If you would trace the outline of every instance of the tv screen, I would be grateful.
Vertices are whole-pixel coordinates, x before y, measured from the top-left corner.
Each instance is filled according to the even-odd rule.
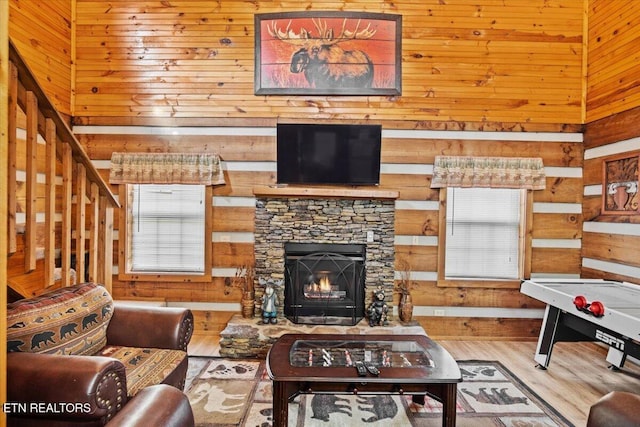
[[[355,185],[379,185],[381,144],[381,125],[296,124],[277,124],[277,184],[332,184]]]

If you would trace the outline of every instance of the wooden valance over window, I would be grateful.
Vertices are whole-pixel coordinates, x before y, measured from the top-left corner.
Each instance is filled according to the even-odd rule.
[[[546,185],[544,167],[541,158],[482,157],[448,156],[436,156],[431,184],[431,188],[456,187],[515,188],[537,190],[544,189]]]
[[[110,184],[117,184],[135,183],[140,184],[194,184],[211,185],[224,184],[225,182],[219,156],[215,154],[165,153],[116,153],[112,153],[110,176]]]

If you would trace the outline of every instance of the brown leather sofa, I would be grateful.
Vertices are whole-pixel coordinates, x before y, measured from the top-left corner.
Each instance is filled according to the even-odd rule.
[[[188,364],[186,349],[193,331],[193,315],[189,309],[129,306],[115,303],[104,287],[94,283],[84,283],[79,285],[55,290],[34,298],[17,301],[7,305],[7,399],[12,405],[7,416],[9,425],[29,425],[64,426],[74,425],[97,426],[114,423],[123,423],[121,419],[147,419],[140,425],[192,425],[193,420],[187,414],[191,409],[182,391],[185,381]],[[168,409],[184,416],[175,418],[167,414],[164,424],[149,421]],[[173,387],[179,394],[164,387],[147,389],[158,384],[165,384]]]
[[[591,406],[587,422],[587,427],[640,427],[640,395],[628,392],[613,391],[604,396]]]

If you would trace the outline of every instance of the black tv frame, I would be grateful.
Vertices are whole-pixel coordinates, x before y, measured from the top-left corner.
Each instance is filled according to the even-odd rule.
[[[325,185],[348,186],[376,186],[380,184],[381,148],[382,126],[377,124],[321,124],[277,124],[277,185]]]

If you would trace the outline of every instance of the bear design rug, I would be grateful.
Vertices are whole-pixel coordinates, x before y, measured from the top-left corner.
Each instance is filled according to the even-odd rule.
[[[204,427],[240,426],[245,427],[268,427],[272,425],[272,386],[265,370],[264,361],[190,357],[186,391],[194,411],[197,426]],[[464,380],[458,385],[457,402],[457,426],[466,427],[498,426],[527,427],[573,427],[571,423],[538,396],[501,364],[495,361],[458,361]],[[440,426],[442,406],[436,401],[427,397],[425,405],[415,405],[409,396],[365,395],[299,395],[289,405],[289,427],[346,426]]]

